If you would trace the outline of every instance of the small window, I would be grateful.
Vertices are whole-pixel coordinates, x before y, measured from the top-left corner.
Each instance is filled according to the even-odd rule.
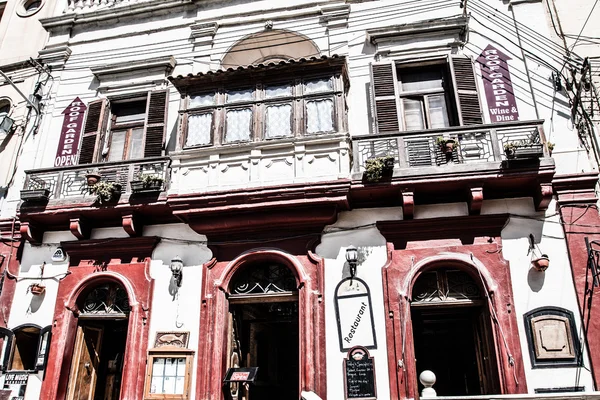
[[[12,370],[34,370],[36,365],[37,359],[38,344],[40,335],[40,329],[36,327],[24,327],[14,331],[14,346],[12,362],[10,368]]]
[[[449,91],[448,76],[445,65],[432,65],[424,67],[398,68],[398,75],[401,101],[404,114],[405,128],[407,131],[437,128],[443,128],[451,125],[451,118],[449,112],[447,91]]]
[[[170,347],[153,348],[149,351],[147,373],[146,380],[145,399],[179,399],[183,400],[189,398],[190,382],[190,377],[192,366],[193,354],[192,350]]]
[[[143,158],[143,154],[144,148],[143,143],[144,125],[146,118],[146,99],[144,99],[121,103],[117,102],[113,103],[111,110],[112,114],[111,125],[107,150],[107,161],[116,161]]]
[[[44,0],[22,0],[17,8],[17,14],[22,17],[28,17],[35,14],[42,8],[44,4]]]

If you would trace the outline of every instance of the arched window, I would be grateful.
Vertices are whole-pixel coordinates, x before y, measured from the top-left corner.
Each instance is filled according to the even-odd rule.
[[[298,293],[296,280],[291,270],[284,265],[273,263],[257,263],[243,267],[232,277],[229,287],[229,331],[230,345],[229,368],[242,367],[258,367],[258,373],[255,383],[250,390],[250,396],[258,398],[299,399],[299,338]],[[232,395],[240,395],[243,389],[234,384],[231,387]]]
[[[412,291],[411,313],[417,376],[424,370],[429,370],[435,373],[437,380],[434,387],[439,396],[455,396],[499,393],[499,385],[495,349],[488,304],[481,285],[466,272],[455,268],[436,268],[422,273],[414,283]]]

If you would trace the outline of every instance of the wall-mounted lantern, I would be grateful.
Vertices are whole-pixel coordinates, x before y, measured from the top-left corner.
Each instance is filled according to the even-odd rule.
[[[347,247],[346,252],[346,261],[348,262],[350,269],[350,273],[351,279],[355,277],[356,273],[356,269],[358,260],[358,251],[357,247],[351,245]]]
[[[175,281],[177,285],[177,287],[181,287],[182,279],[183,262],[181,258],[179,256],[175,256],[171,261],[170,265],[170,269],[173,275]]]
[[[3,138],[7,136],[11,131],[12,127],[14,123],[14,120],[6,115],[1,115],[0,113],[0,138]]]

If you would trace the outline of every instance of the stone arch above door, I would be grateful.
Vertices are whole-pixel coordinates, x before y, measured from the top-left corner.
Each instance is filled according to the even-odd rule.
[[[224,69],[269,62],[286,61],[290,59],[317,57],[321,54],[319,49],[313,41],[305,36],[298,33],[286,30],[264,30],[266,31],[252,34],[236,42],[227,52],[221,61],[221,65]]]

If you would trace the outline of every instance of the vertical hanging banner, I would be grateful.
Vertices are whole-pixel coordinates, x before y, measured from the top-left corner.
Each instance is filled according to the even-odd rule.
[[[77,155],[85,112],[87,108],[85,104],[77,96],[62,113],[64,118],[62,127],[54,165],[55,167],[77,165]]]
[[[488,105],[488,110],[490,117],[492,123],[499,122],[519,121],[519,115],[514,94],[510,73],[507,61],[512,59],[501,51],[490,44],[483,51],[479,56],[477,60],[481,67],[484,88]]]

